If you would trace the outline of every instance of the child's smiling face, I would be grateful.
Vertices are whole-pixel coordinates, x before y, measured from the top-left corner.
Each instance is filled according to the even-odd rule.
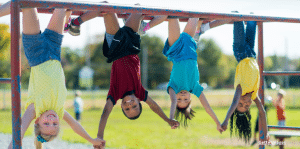
[[[135,117],[140,114],[140,109],[141,111],[139,104],[140,101],[139,100],[135,95],[128,95],[124,97],[121,104],[121,108],[122,108],[125,114],[128,118],[132,118]]]
[[[57,113],[52,110],[51,110],[44,112],[36,121],[36,123],[38,123],[40,127],[41,131],[42,134],[49,135],[56,135],[59,131],[59,118],[57,114]]]
[[[238,104],[237,109],[238,111],[243,113],[247,111],[249,111],[250,107],[252,103],[252,98],[251,100],[252,93],[248,93],[243,96],[241,96]]]
[[[188,106],[191,101],[190,97],[190,93],[188,91],[184,91],[184,90],[176,94],[177,102],[177,107],[182,108],[184,108]]]

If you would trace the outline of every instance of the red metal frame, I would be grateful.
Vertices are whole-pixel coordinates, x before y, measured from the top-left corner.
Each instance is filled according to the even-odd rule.
[[[277,22],[300,23],[300,18],[287,18],[279,17],[261,16],[238,14],[230,14],[214,13],[198,12],[177,10],[138,6],[129,6],[112,4],[94,3],[67,2],[48,0],[39,1],[23,0],[12,0],[11,3],[11,79],[0,79],[0,83],[7,83],[11,80],[12,100],[12,115],[13,137],[13,149],[19,149],[22,147],[21,138],[21,121],[20,102],[21,92],[20,87],[21,69],[21,65],[19,42],[20,28],[19,24],[20,18],[20,8],[39,7],[39,13],[50,13],[54,10],[50,8],[65,8],[73,10],[73,14],[78,15],[82,14],[84,11],[89,10],[109,12],[119,13],[118,14],[119,17],[127,17],[128,13],[142,13],[146,15],[146,19],[151,19],[151,16],[156,15],[166,15],[175,16],[179,17],[182,21],[186,21],[188,18],[192,17],[216,19],[230,19],[234,21],[249,21],[247,20],[256,21],[261,21],[258,24],[258,62],[260,70],[260,87],[259,92],[262,96],[261,97],[261,101],[264,105],[264,92],[263,88],[264,82],[264,76],[277,75],[300,75],[300,72],[270,72],[264,71],[263,52],[263,22]],[[285,127],[279,129],[299,129],[297,128],[289,128]],[[259,131],[262,132],[261,125],[259,121]],[[260,140],[263,139],[262,133],[260,133]],[[262,144],[259,148],[265,148]],[[268,128],[274,128],[276,127],[270,126]]]
[[[280,126],[275,126],[269,125],[268,128],[270,129],[274,129],[287,130],[300,130],[300,127],[294,127]]]
[[[258,27],[258,61],[260,76],[260,82],[259,93],[261,96],[261,102],[264,106],[264,87],[263,89],[264,83],[264,77],[262,75],[264,68],[264,64],[263,47],[263,23],[261,22],[259,22],[257,23]],[[262,142],[265,136],[263,135],[262,124],[261,126],[261,121],[259,121],[259,141],[261,141]],[[266,147],[263,144],[261,145],[259,145],[259,149],[263,149]]]
[[[155,15],[162,15],[179,16],[189,18],[193,17],[200,18],[228,19],[239,21],[237,20],[252,21],[282,22],[295,23],[300,23],[300,18],[290,18],[280,17],[262,16],[242,14],[237,14],[215,13],[199,12],[193,11],[189,11],[170,9],[166,9],[151,7],[131,5],[125,5],[105,3],[97,3],[87,2],[83,3],[71,1],[64,1],[42,0],[38,1],[26,0],[20,0],[20,4],[21,8],[37,7],[40,8],[63,8],[70,9],[76,11],[73,13],[81,13],[84,11],[90,10],[95,11],[112,12],[120,14],[125,13],[139,13]]]
[[[21,87],[20,83],[21,77],[21,60],[20,56],[21,54],[19,46],[20,30],[20,13],[19,0],[12,0],[11,3],[11,75],[12,105],[12,127],[13,133],[12,131],[13,137],[13,149],[21,149],[22,147],[21,134],[21,107],[20,103],[21,91]]]
[[[264,71],[263,74],[263,76],[276,76],[277,75],[286,76],[289,75],[287,76],[294,75],[300,75],[300,71],[283,71],[279,72],[275,71]]]
[[[0,78],[0,83],[11,83],[11,79],[9,78]]]

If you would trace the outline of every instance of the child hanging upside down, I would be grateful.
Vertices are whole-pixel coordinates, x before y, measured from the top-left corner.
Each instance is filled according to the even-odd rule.
[[[108,63],[113,62],[111,71],[110,86],[105,107],[99,123],[98,138],[102,139],[104,135],[104,131],[106,124],[107,120],[114,106],[120,98],[122,99],[121,103],[121,107],[124,114],[128,119],[133,120],[138,119],[142,111],[142,106],[140,102],[143,101],[148,104],[152,111],[156,113],[174,129],[179,126],[178,122],[167,117],[157,103],[148,96],[148,91],[144,89],[141,82],[140,69],[140,60],[137,54],[141,51],[140,46],[140,35],[137,33],[140,27],[140,23],[143,17],[142,14],[131,14],[127,20],[124,27],[120,28],[116,15],[116,14],[111,13],[104,14],[104,19],[106,31],[103,47],[103,53],[107,60]],[[162,22],[165,18],[157,17],[149,23]],[[102,148],[99,146],[93,146],[96,148]]]
[[[179,20],[177,19],[169,19],[169,36],[166,42],[163,50],[163,54],[167,57],[169,61],[172,61],[173,65],[169,83],[167,88],[167,92],[169,93],[171,100],[170,119],[176,119],[184,122],[184,126],[187,126],[187,121],[193,118],[195,112],[191,108],[191,97],[190,92],[197,96],[208,114],[212,117],[215,122],[217,126],[217,129],[221,134],[223,130],[219,121],[214,112],[211,108],[203,92],[202,93],[203,89],[199,82],[199,73],[197,61],[197,55],[196,51],[197,47],[195,40],[192,38],[195,34],[197,26],[201,26],[202,22],[197,18],[190,18],[183,32],[180,35]]]
[[[230,118],[230,132],[238,135],[242,139],[246,142],[249,142],[251,135],[251,115],[249,110],[251,105],[252,101],[254,101],[259,111],[259,119],[262,125],[264,139],[268,139],[267,132],[266,116],[265,111],[261,102],[258,96],[259,82],[260,79],[258,65],[256,61],[256,54],[254,50],[254,45],[256,26],[256,21],[248,21],[247,23],[246,34],[244,28],[244,22],[240,21],[241,22],[234,22],[234,38],[233,47],[234,55],[239,64],[236,69],[235,82],[234,84],[235,88],[235,92],[233,100],[225,119],[221,126],[225,131],[227,128],[228,122]]]
[[[64,110],[64,106],[67,90],[66,90],[64,73],[60,61],[61,45],[63,37],[63,29],[66,15],[67,17],[72,13],[62,9],[55,9],[51,19],[46,30],[42,34],[41,32],[36,8],[28,8],[22,9],[23,15],[23,33],[22,38],[25,53],[31,69],[28,93],[29,97],[25,107],[26,109],[23,115],[21,125],[21,137],[22,139],[31,122],[34,121],[35,145],[37,149],[41,149],[43,147],[42,143],[51,141],[58,136],[60,129],[60,122],[64,119],[76,133],[94,145],[97,145],[103,147],[105,141],[99,138],[93,139],[76,120],[74,120],[70,114]],[[10,1],[0,7],[0,17],[10,14]],[[12,149],[12,141],[8,148]]]

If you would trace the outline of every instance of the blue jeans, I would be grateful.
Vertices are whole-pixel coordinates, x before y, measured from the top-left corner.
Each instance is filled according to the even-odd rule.
[[[278,122],[278,126],[285,126],[285,120],[279,120]]]
[[[250,57],[256,58],[256,54],[254,50],[254,46],[256,27],[256,21],[247,21],[246,34],[244,28],[244,22],[242,21],[238,21],[240,22],[234,22],[234,34],[233,49],[234,55],[237,61],[239,62],[245,58]]]
[[[32,67],[43,63],[49,60],[56,60],[61,61],[61,55],[60,57],[61,51],[61,45],[62,43],[63,35],[60,34],[54,31],[47,29],[41,34],[33,35],[28,35],[24,34],[23,33],[22,38],[24,49],[24,51],[30,66]]]

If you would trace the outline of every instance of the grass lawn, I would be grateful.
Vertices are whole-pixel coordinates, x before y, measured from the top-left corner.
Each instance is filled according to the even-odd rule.
[[[176,148],[180,149],[185,148],[192,149],[205,148],[209,149],[232,148],[236,149],[237,148],[243,149],[244,148],[258,148],[258,146],[252,147],[246,145],[241,141],[239,141],[235,138],[230,139],[229,129],[221,135],[216,129],[216,126],[214,122],[205,111],[203,108],[196,108],[196,116],[186,129],[182,128],[174,130],[170,129],[167,123],[158,117],[147,105],[143,104],[143,112],[140,118],[134,121],[128,120],[123,114],[119,105],[117,105],[113,110],[109,118],[106,126],[104,138],[107,142],[106,146],[109,148],[166,148],[174,149]],[[82,120],[82,125],[90,135],[96,137],[100,117],[102,113],[102,108],[97,109],[91,109],[83,111]],[[89,143],[74,133],[72,129],[63,121],[61,128],[60,138],[69,142],[84,143]],[[0,133],[11,133],[11,114],[10,110],[0,111],[1,122],[0,120]],[[299,110],[295,109],[290,109],[286,111],[287,119],[287,126],[300,126]],[[296,138],[291,138],[286,140],[286,148],[299,148],[300,144],[300,137]],[[271,108],[268,114],[268,119],[269,125],[276,125],[277,123],[275,110]],[[223,121],[227,112],[227,108],[213,108],[220,121]],[[254,127],[254,123],[257,115],[257,108],[253,106],[251,111],[252,115],[252,127]],[[33,135],[33,125],[31,124],[26,134],[27,135]],[[169,108],[164,108],[164,111],[168,116]],[[70,114],[74,115],[73,110],[71,109],[67,109]],[[270,137],[272,141],[275,141],[274,137]],[[265,148],[279,148],[274,146]]]

